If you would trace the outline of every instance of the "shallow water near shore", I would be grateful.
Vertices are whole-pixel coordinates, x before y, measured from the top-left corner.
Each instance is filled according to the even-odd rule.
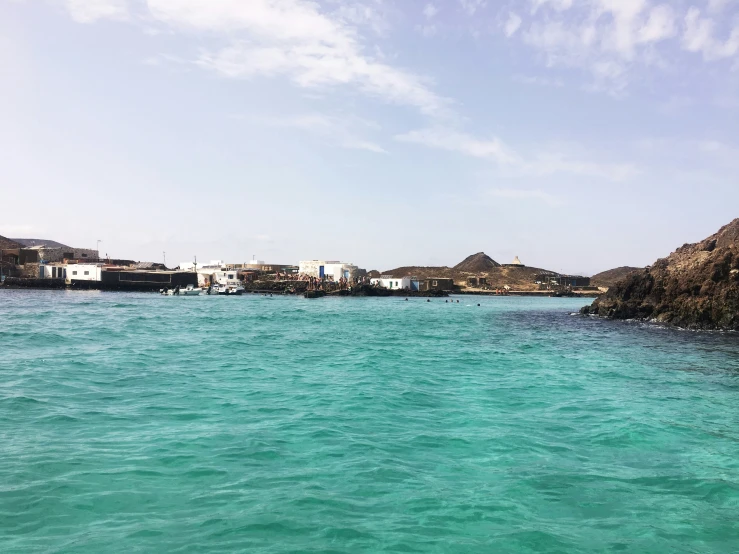
[[[737,552],[739,541],[739,335],[698,333],[572,316],[588,299],[455,297],[453,301],[397,298],[167,297],[151,294],[50,291],[0,291],[0,552],[9,553],[207,552],[304,553],[413,552],[446,553],[495,552]]]

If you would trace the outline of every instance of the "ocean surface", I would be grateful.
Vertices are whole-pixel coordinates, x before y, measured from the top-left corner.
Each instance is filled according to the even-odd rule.
[[[164,297],[154,294],[30,291],[0,291],[0,552],[6,553],[458,553],[739,552],[739,335],[685,332],[633,323],[609,322],[573,315],[586,299],[454,297],[454,301],[390,298],[308,300],[292,297]]]

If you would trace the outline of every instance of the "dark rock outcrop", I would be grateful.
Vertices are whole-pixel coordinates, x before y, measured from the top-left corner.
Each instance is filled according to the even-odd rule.
[[[611,287],[607,293],[601,296],[591,305],[582,309],[582,313],[617,319],[638,319],[668,324],[691,329],[722,330],[739,330],[739,219],[737,219],[700,243],[683,245],[668,257],[659,260],[647,269],[631,274]]]

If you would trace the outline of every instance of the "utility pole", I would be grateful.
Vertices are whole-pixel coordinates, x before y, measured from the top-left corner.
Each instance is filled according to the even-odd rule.
[[[102,241],[98,239],[97,241],[97,245],[96,249],[98,257],[98,262],[100,261],[99,250],[99,245]]]
[[[163,264],[165,267],[166,269],[166,253],[167,252],[163,251]]]

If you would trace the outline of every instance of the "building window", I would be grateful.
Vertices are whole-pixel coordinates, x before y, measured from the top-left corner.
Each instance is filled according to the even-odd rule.
[[[87,258],[88,255],[86,253],[82,253],[81,255],[82,256],[80,257]]]
[[[89,271],[84,271],[84,275],[87,275],[85,276],[89,275]]]
[[[72,274],[73,275],[77,275],[77,271],[73,271]]]
[[[228,279],[232,280],[234,279],[234,275],[233,274],[229,274],[228,277]]]
[[[434,287],[438,286],[438,282],[434,280],[433,282],[432,280],[432,286],[434,286]]]

